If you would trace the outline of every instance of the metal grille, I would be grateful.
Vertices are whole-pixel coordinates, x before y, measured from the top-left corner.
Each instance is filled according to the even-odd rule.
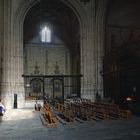
[[[43,100],[45,96],[49,101],[56,99],[60,102],[62,102],[67,98],[71,98],[80,97],[80,87],[81,79],[82,75],[42,75],[23,75],[24,79],[25,95],[25,100]]]

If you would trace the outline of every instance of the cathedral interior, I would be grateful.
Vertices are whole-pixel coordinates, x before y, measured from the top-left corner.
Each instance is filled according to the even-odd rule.
[[[140,139],[140,125],[137,124],[140,122],[140,57],[140,0],[48,0],[0,0],[0,96],[6,109],[2,122],[0,122],[4,128],[0,127],[0,131],[8,131],[16,120],[18,126],[22,125],[20,121],[15,118],[21,117],[31,132],[27,139],[45,139],[48,134],[47,138],[51,140],[58,136],[58,139],[82,139],[111,140]],[[43,131],[46,133],[32,135],[33,132],[32,125],[39,126],[35,131]],[[19,134],[18,136],[13,135],[11,130],[8,135],[13,139],[23,139],[23,136]],[[93,121],[109,121],[108,126],[104,126],[104,122],[95,125]],[[117,130],[122,130],[122,134],[118,134],[118,138],[113,135],[116,131],[115,126]],[[45,127],[38,124],[40,119],[42,124],[49,127],[49,129],[44,131]],[[113,124],[112,120],[118,121],[120,118],[123,122],[115,122],[114,130],[112,128]],[[41,106],[41,112],[36,105],[34,110],[35,101]],[[80,125],[72,124],[75,119]],[[17,132],[17,127],[15,124],[13,131]],[[54,128],[54,132],[50,132],[50,126]],[[97,132],[93,137],[91,130]],[[0,138],[8,139],[8,137],[2,135]],[[64,135],[59,135],[60,131],[64,131]],[[33,124],[28,127],[28,121]],[[31,115],[36,122],[32,122]],[[66,129],[71,130],[68,135]],[[109,133],[110,137],[103,137]],[[87,127],[80,131],[81,127]],[[18,117],[14,114],[22,115]],[[131,131],[131,126],[133,129],[133,134]],[[115,125],[119,123],[120,127]],[[74,133],[75,138],[71,136]],[[126,125],[122,125],[125,121]],[[10,119],[12,121],[7,123]],[[60,123],[56,128],[58,122]],[[107,133],[105,129],[109,130]]]

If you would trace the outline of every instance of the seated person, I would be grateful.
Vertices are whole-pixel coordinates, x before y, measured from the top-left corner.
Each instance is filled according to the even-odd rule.
[[[2,105],[2,100],[0,98],[0,116],[4,116],[3,115],[5,111],[5,108],[3,104]]]

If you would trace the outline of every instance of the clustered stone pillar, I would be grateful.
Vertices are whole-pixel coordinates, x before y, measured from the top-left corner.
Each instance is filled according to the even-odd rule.
[[[24,90],[22,74],[23,72],[23,65],[22,67],[23,61],[23,52],[19,49],[21,44],[19,44],[19,41],[15,39],[21,36],[22,32],[18,32],[21,34],[16,34],[16,29],[18,29],[14,22],[13,13],[13,11],[12,11],[14,8],[12,4],[12,1],[6,0],[4,0],[4,37],[3,52],[2,56],[3,60],[2,69],[3,67],[1,86],[1,97],[4,101],[4,103],[7,109],[13,108],[14,106],[14,94],[17,94],[17,104],[19,108],[23,107],[24,97]],[[22,41],[21,42],[22,44]]]
[[[94,44],[95,42],[96,52],[95,50],[96,56],[96,62],[94,63],[98,64],[96,66],[96,93],[98,92],[98,94],[100,94],[103,98],[103,58],[104,54],[105,40],[105,17],[107,2],[106,0],[99,0],[98,3],[98,7],[96,8],[95,27],[95,33],[94,31],[95,36],[95,40]]]
[[[3,2],[3,7],[4,17],[3,22],[4,26],[3,31],[4,29],[3,40],[3,44],[2,49],[3,47],[2,51],[3,49],[2,56],[3,61],[2,64],[2,72],[1,89],[1,97],[4,101],[4,103],[8,109],[9,108],[11,107],[11,76],[10,78],[11,72],[10,70],[11,66],[11,43],[10,45],[11,37],[10,39],[11,32],[10,27],[11,23],[10,16],[11,16],[10,14],[11,6],[10,8],[11,4],[11,1],[5,0]]]
[[[4,4],[3,0],[0,0],[0,84],[2,79],[2,74],[3,68],[2,70],[3,58],[2,56],[3,52],[3,39],[4,29],[3,31],[4,25],[4,21],[3,23],[4,17],[3,7],[4,8],[3,6]],[[1,90],[1,83],[0,85],[0,92]],[[1,97],[1,93],[0,95]]]
[[[84,20],[86,21],[86,26],[83,25],[82,29],[81,48],[81,73],[85,76],[82,78],[81,89],[81,95],[83,98],[87,98],[92,100],[94,101],[96,97],[96,93],[101,94],[99,95],[103,96],[103,78],[100,73],[102,70],[103,63],[102,58],[103,60],[104,46],[104,11],[105,5],[103,0],[98,1],[98,3],[94,0],[84,6],[88,16],[88,20]]]

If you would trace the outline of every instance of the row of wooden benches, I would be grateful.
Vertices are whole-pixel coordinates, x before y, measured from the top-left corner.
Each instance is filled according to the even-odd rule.
[[[110,103],[96,103],[90,101],[86,102],[81,102],[83,103],[75,102],[76,103],[65,102],[65,104],[61,104],[57,102],[55,102],[55,106],[57,110],[58,113],[59,111],[59,115],[61,115],[65,121],[72,122],[78,119],[78,118],[86,120],[90,120],[95,119],[95,120],[99,118],[99,119],[108,120],[112,117],[113,117],[117,118],[122,119],[126,118],[127,119],[131,118],[131,111],[127,110],[120,109],[118,105]],[[44,107],[44,112],[42,116],[43,123],[49,127],[55,127],[58,121],[56,116],[53,112],[51,108],[51,105],[46,101],[45,100]]]
[[[93,110],[103,110],[101,111],[105,113],[103,114],[109,114],[106,116],[110,117],[108,116],[114,115],[121,119],[127,118],[126,119],[132,118],[131,117],[132,114],[130,110],[125,110],[120,108],[118,105],[110,103],[96,103],[90,102],[88,103],[83,103],[83,105]]]
[[[66,103],[66,101],[64,105],[63,105],[59,103],[56,103],[56,107],[58,112],[62,114],[64,117],[65,118],[70,121],[74,121],[75,116],[76,117],[79,117],[83,119],[89,120],[94,119],[101,118],[105,120],[107,120],[112,117],[113,117],[117,118],[122,119],[126,118],[127,119],[131,118],[131,111],[127,110],[120,109],[119,106],[118,106],[114,104],[97,104],[92,102],[76,103]]]
[[[96,115],[100,116],[104,116],[103,117],[106,121],[108,117],[103,110],[98,110],[98,112],[94,110],[94,111],[91,109],[87,108],[87,107],[80,104],[71,103],[70,105],[66,104],[68,105],[65,104],[65,105],[58,103],[56,105],[57,111],[63,115],[65,119],[66,118],[69,121],[74,121],[76,117],[77,118],[80,118],[85,120],[89,120],[94,119],[98,116]]]

